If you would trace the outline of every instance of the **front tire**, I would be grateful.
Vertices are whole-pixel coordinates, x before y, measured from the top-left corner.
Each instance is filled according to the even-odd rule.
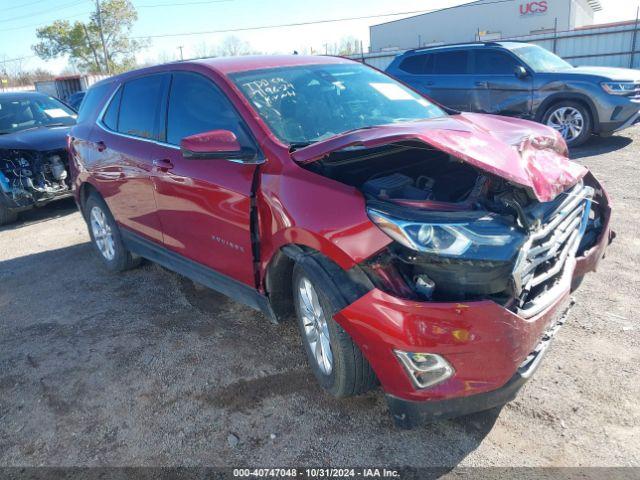
[[[321,266],[312,258],[306,256],[304,264],[296,263],[293,272],[293,292],[295,308],[300,332],[311,369],[321,386],[335,397],[348,397],[366,392],[377,384],[377,379],[371,367],[358,347],[332,316],[343,307],[336,301],[342,296]]]
[[[593,129],[593,124],[590,112],[587,107],[580,103],[569,101],[561,101],[548,108],[542,118],[542,123],[555,129],[560,132],[569,147],[576,147],[586,142],[591,136]]]
[[[127,270],[136,267],[140,262],[140,258],[134,257],[125,247],[118,227],[112,215],[103,199],[98,195],[94,193],[89,196],[85,204],[84,211],[92,243],[100,259],[107,269],[113,272],[118,272]]]
[[[14,211],[9,209],[2,205],[0,205],[0,226],[12,223],[16,221],[18,217],[18,213]]]

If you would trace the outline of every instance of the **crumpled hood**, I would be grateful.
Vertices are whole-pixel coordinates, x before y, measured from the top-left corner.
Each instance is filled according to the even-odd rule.
[[[66,149],[66,136],[72,126],[64,126],[62,127],[42,127],[6,134],[0,135],[0,149],[46,151],[62,149]]]
[[[564,154],[558,153],[558,134],[549,127],[525,120],[491,115],[465,113],[457,115],[427,120],[385,125],[347,132],[307,146],[292,153],[292,158],[297,162],[303,164],[314,162],[332,152],[352,147],[372,148],[399,142],[421,141],[480,169],[503,178],[513,183],[530,189],[539,201],[549,201],[574,184],[588,172],[586,168],[568,159]]]

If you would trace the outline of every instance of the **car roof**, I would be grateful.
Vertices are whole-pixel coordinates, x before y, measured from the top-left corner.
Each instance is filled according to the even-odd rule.
[[[321,65],[336,64],[359,63],[343,57],[331,56],[291,55],[250,55],[248,56],[205,58],[173,62],[129,71],[116,76],[107,78],[93,85],[94,86],[115,81],[123,81],[129,78],[146,74],[157,73],[169,70],[175,65],[197,65],[204,66],[224,76],[235,73],[274,68],[310,65]]]
[[[211,58],[194,61],[197,63],[205,65],[225,75],[233,73],[282,67],[286,67],[310,65],[335,64],[353,63],[353,61],[342,57],[328,56],[298,55],[258,55],[254,56],[226,57]]]

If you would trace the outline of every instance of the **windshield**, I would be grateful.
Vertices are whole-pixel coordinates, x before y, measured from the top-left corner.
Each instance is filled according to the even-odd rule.
[[[280,68],[242,73],[231,76],[233,80],[276,136],[285,142],[294,145],[307,144],[327,138],[346,131],[385,124],[446,116],[444,111],[416,93],[382,73],[360,64],[333,64]]]
[[[42,126],[46,127],[74,125],[76,116],[74,111],[59,101],[51,97],[43,96],[26,96],[21,98],[13,96],[9,98],[4,98],[0,97],[0,134],[7,134]]]
[[[537,73],[545,73],[572,68],[573,66],[555,54],[541,47],[534,45],[528,45],[512,49],[512,52],[522,60]]]

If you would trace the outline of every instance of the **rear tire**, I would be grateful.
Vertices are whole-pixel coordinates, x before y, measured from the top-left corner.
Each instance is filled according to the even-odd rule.
[[[14,211],[9,209],[2,205],[0,205],[0,226],[12,223],[16,221],[18,217],[18,213]]]
[[[542,123],[559,131],[567,143],[568,147],[576,147],[581,145],[589,139],[593,130],[593,123],[590,111],[587,107],[580,103],[572,101],[560,101],[550,106],[545,112],[542,118]]]
[[[135,267],[139,265],[141,260],[139,257],[134,257],[125,247],[118,227],[112,215],[103,199],[97,193],[92,193],[87,200],[85,204],[84,213],[92,243],[100,259],[107,269],[113,272],[121,272]]]
[[[341,294],[319,263],[309,256],[305,256],[304,264],[296,263],[293,272],[293,292],[295,309],[301,335],[310,366],[320,385],[335,397],[346,397],[364,393],[377,385],[377,379],[370,365],[358,347],[344,330],[333,318],[334,314],[346,305],[339,305]],[[314,336],[314,328],[318,339],[314,345],[311,340]]]

